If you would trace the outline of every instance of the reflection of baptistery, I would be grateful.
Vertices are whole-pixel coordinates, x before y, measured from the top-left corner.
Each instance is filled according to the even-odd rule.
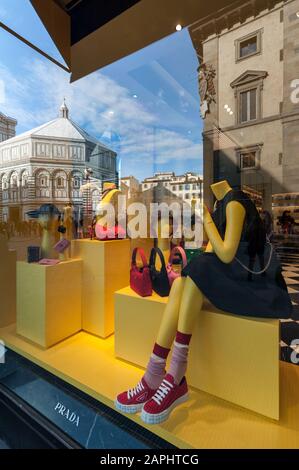
[[[25,218],[25,214],[28,210],[38,207],[43,203],[52,202],[61,208],[67,203],[73,203],[75,212],[82,203],[79,190],[84,178],[84,169],[87,165],[93,169],[93,179],[98,182],[101,188],[101,181],[116,181],[116,153],[95,138],[91,136],[69,118],[69,110],[63,101],[59,117],[38,127],[0,143],[0,220],[15,220]],[[98,194],[94,196],[98,198]]]

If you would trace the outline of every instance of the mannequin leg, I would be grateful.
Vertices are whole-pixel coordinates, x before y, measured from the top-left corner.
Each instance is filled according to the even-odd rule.
[[[186,278],[182,278],[180,277],[175,280],[172,285],[167,304],[164,311],[162,320],[157,337],[157,343],[162,347],[170,349],[172,344],[175,337],[176,332],[178,328],[178,321],[181,302],[182,297],[185,287]]]
[[[203,295],[199,289],[189,276],[187,277],[185,282],[184,289],[182,294],[180,308],[179,312],[178,327],[178,331],[185,334],[192,334],[193,329],[196,318],[199,314],[202,308],[203,302]]]
[[[173,378],[175,383],[179,385],[186,374],[189,349],[189,345],[194,327],[194,323],[202,308],[203,300],[203,295],[191,278],[187,277],[185,283],[180,306],[178,324],[178,329],[174,343],[169,371],[169,373]]]
[[[173,282],[166,307],[165,308],[157,339],[148,363],[144,377],[146,382],[150,388],[155,389],[159,386],[165,375],[166,360],[175,337],[178,325],[178,319],[182,294],[184,289],[185,279],[183,278],[178,278]]]

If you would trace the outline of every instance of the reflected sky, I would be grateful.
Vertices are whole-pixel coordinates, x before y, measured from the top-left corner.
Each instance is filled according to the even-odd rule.
[[[133,175],[140,179],[151,175],[157,171],[174,171],[179,174],[188,171],[202,172],[202,124],[199,112],[199,100],[197,74],[198,61],[187,28],[80,80],[73,84],[69,83],[69,75],[5,32],[0,29],[0,76],[2,93],[0,95],[0,111],[18,119],[17,134],[26,131],[57,117],[59,106],[65,96],[70,110],[70,117],[90,133],[118,152],[121,163],[122,176]],[[0,0],[0,20],[11,27],[58,60],[63,60],[28,0]]]

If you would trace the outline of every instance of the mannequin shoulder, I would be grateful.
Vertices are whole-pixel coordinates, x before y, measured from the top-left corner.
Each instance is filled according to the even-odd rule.
[[[226,213],[227,217],[229,217],[235,215],[241,216],[245,217],[246,211],[244,207],[239,201],[233,200],[228,203],[226,207]]]

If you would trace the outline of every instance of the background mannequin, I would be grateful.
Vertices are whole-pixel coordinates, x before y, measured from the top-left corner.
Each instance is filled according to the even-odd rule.
[[[105,238],[107,234],[106,232],[110,229],[114,230],[115,227],[118,223],[118,196],[121,195],[121,190],[117,189],[115,184],[106,182],[103,187],[103,191],[102,198],[97,207],[96,214],[98,219],[95,225],[95,230],[98,238]],[[109,206],[113,205],[115,218],[110,221],[109,218]]]
[[[57,240],[59,220],[60,212],[54,204],[44,204],[37,210],[27,212],[28,217],[38,219],[38,222],[42,229],[41,250],[41,258],[57,258],[57,254],[53,248]]]

